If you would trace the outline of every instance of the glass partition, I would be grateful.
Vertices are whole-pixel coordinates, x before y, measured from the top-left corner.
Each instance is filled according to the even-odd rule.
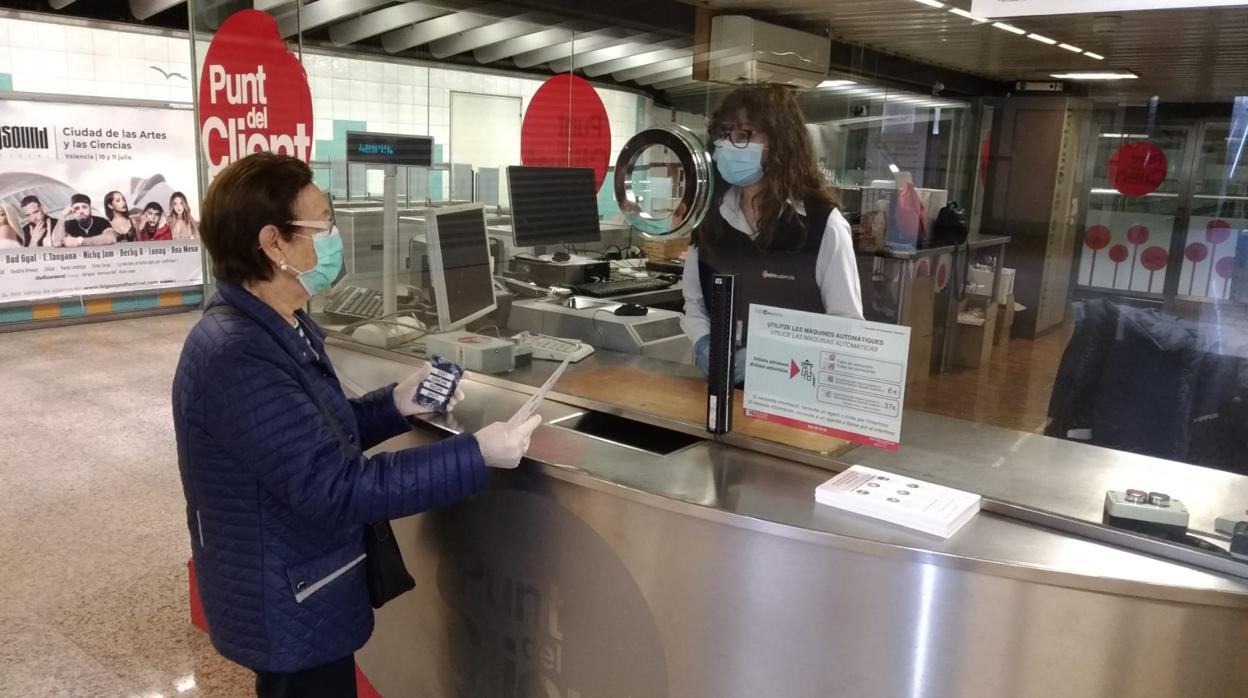
[[[692,79],[693,26],[626,35],[554,24],[520,49],[478,34],[472,60],[439,62],[422,53],[337,49],[324,40],[303,42],[302,54],[315,106],[314,166],[318,184],[331,194],[346,247],[346,275],[310,305],[316,320],[341,338],[411,357],[450,352],[477,373],[536,387],[568,356],[574,361],[557,390],[582,405],[701,435],[707,423],[712,324],[715,273],[734,276],[736,309],[723,320],[735,330],[735,411],[729,441],[784,453],[841,457],[865,442],[922,454],[914,424],[956,435],[973,451],[980,428],[1101,448],[1106,460],[1132,453],[1238,472],[1248,471],[1247,352],[1248,178],[1244,173],[1245,101],[1232,95],[1145,94],[1112,86],[1029,92],[1012,79],[1035,71],[993,63],[992,76],[854,49],[817,80],[773,91]],[[750,305],[864,321],[876,328],[907,328],[896,367],[845,379],[835,352],[765,373],[750,372]],[[869,421],[901,420],[899,444],[746,409],[750,395],[778,382],[797,381]],[[343,144],[349,131],[432,138],[432,162],[393,170],[352,162]],[[1012,35],[972,23],[964,44],[991,54]],[[610,23],[609,7],[591,3],[582,14]],[[1056,34],[1069,19],[1056,18],[1048,26]],[[480,347],[505,347],[503,359]],[[936,9],[914,2],[916,16]]]

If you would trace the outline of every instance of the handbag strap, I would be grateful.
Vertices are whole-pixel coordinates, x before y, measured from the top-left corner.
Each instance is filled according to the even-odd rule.
[[[297,367],[296,376],[305,391],[315,402],[322,416],[329,424],[345,453],[353,456],[359,454],[359,448],[349,441],[339,421],[320,395],[309,382],[302,369]],[[242,317],[247,316],[230,303],[223,303],[209,308],[205,311],[204,316],[217,315],[230,315]]]

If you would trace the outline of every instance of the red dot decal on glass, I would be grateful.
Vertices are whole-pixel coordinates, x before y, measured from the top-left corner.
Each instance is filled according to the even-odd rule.
[[[1231,235],[1230,225],[1227,221],[1220,219],[1216,219],[1209,222],[1206,227],[1206,240],[1212,244],[1217,245],[1227,241]]]
[[[1147,291],[1152,291],[1155,273],[1167,266],[1169,259],[1167,251],[1163,248],[1158,246],[1152,246],[1144,250],[1140,257],[1140,262],[1143,267],[1149,271],[1149,281]]]
[[[1090,249],[1097,250],[1104,249],[1109,243],[1111,239],[1111,232],[1106,226],[1100,225],[1094,225],[1089,227],[1085,234],[1085,243]]]
[[[1199,242],[1195,242],[1188,245],[1184,251],[1184,255],[1187,260],[1193,263],[1192,269],[1189,278],[1189,285],[1188,296],[1192,295],[1194,288],[1194,283],[1196,275],[1195,265],[1205,260],[1209,255],[1209,248],[1204,244]]]
[[[938,267],[936,274],[936,278],[938,291],[942,291],[946,288],[948,280],[948,265],[942,261]]]
[[[1124,195],[1130,197],[1144,196],[1157,190],[1164,180],[1168,171],[1168,163],[1164,152],[1156,145],[1147,141],[1136,141],[1122,146],[1111,156],[1108,165],[1108,176],[1115,189]]]
[[[1222,298],[1229,298],[1230,285],[1230,281],[1234,273],[1235,261],[1234,257],[1229,257],[1220,258],[1214,266],[1217,274],[1223,280],[1223,285]]]
[[[605,178],[610,159],[611,141],[610,125],[606,109],[594,88],[582,78],[567,73],[549,78],[534,94],[524,115],[521,132],[521,157],[523,164],[529,166],[582,167],[593,168],[595,175],[596,189],[600,188]]]
[[[1111,261],[1115,264],[1113,280],[1110,286],[1116,289],[1120,265],[1129,257],[1129,250],[1125,245],[1117,244],[1110,248],[1108,254]]]
[[[1148,242],[1150,237],[1150,231],[1148,227],[1143,225],[1137,225],[1131,227],[1128,231],[1127,235],[1128,241],[1135,245],[1142,245]]]
[[[1087,284],[1092,286],[1098,254],[1100,250],[1104,249],[1110,243],[1112,236],[1111,231],[1105,225],[1093,225],[1086,230],[1084,244],[1093,251],[1091,259],[1089,275]]]

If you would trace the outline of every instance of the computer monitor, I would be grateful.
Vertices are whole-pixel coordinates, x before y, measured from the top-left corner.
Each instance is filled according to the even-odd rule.
[[[521,247],[597,242],[601,239],[594,172],[592,168],[575,168],[508,166],[508,178],[514,245]]]
[[[440,330],[444,332],[461,327],[494,311],[496,304],[484,210],[482,204],[464,204],[429,210],[427,222],[427,246]]]

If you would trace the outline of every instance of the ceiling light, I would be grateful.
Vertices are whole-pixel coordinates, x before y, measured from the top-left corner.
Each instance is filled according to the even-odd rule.
[[[1009,24],[1000,22],[995,22],[993,26],[1006,31],[1019,35],[1024,35],[1028,32],[1024,30]]]
[[[1076,53],[1083,53],[1082,49],[1076,46],[1071,45],[1066,43],[1060,43],[1060,48]]]
[[[978,24],[987,23],[989,20],[962,9],[954,7],[949,9],[949,12],[962,17],[969,19]]]
[[[1050,76],[1057,79],[1083,81],[1105,81],[1138,79],[1139,76],[1133,73],[1123,71],[1117,72],[1102,72],[1080,71],[1078,72],[1072,72],[1052,74]]]
[[[931,7],[935,8],[940,9],[945,7],[944,3],[933,0],[915,0],[915,2]]]
[[[832,80],[824,80],[816,86],[821,89],[843,87],[851,86],[856,84],[854,81],[841,79],[836,79]]]
[[[1058,42],[1055,40],[1048,37],[1033,33],[1032,33],[1028,35],[1028,39],[1029,38],[1042,43],[1049,45],[1056,45]]]
[[[1150,137],[1146,134],[1116,133],[1103,133],[1099,135],[1101,138],[1120,139],[1147,139]]]
[[[1104,60],[1104,56],[1098,54],[1091,51],[1084,51],[1084,55],[1085,55],[1096,60]]]

